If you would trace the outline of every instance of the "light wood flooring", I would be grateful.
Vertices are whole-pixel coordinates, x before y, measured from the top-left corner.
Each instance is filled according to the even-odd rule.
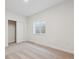
[[[6,54],[5,59],[74,59],[74,58],[73,54],[68,53],[54,49],[44,46],[40,45],[30,42],[25,42],[18,44],[14,44],[6,48]]]

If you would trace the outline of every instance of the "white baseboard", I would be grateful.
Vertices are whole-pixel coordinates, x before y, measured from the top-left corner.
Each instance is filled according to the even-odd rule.
[[[35,40],[35,42],[31,40],[30,41],[35,43],[38,44],[50,47],[51,48],[52,48],[65,52],[69,53],[74,54],[74,51],[68,50],[61,48],[53,46],[54,47],[47,45],[49,44],[37,42]]]

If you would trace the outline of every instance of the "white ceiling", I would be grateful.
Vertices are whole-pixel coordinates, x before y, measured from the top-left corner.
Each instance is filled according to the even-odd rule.
[[[5,4],[6,2],[6,10],[10,10],[11,11],[25,16],[29,16],[39,12],[48,8],[55,5],[60,3],[64,1],[65,0],[29,0],[28,2],[24,2],[24,0],[6,0]]]

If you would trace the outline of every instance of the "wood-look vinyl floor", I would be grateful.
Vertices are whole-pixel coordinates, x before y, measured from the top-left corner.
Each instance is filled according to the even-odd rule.
[[[42,46],[37,44],[37,45],[30,42],[26,42],[19,44],[15,44],[10,46],[6,48],[6,54],[5,59],[74,59],[74,56],[71,54],[64,52],[54,49],[52,49],[45,47]]]

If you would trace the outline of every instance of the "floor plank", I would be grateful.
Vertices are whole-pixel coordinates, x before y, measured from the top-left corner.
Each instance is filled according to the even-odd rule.
[[[39,45],[31,42],[24,42],[20,44],[14,44],[6,48],[6,57],[4,58],[9,59],[74,59],[74,58],[73,54],[68,53],[54,49],[50,49],[50,48]]]

